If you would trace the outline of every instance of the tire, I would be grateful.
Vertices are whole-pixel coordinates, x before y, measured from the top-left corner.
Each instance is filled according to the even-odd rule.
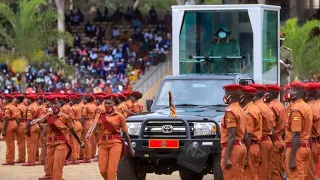
[[[224,180],[223,175],[223,174],[220,163],[221,163],[221,154],[214,154],[213,159],[213,166],[212,170],[214,178],[214,180]]]
[[[198,173],[186,168],[181,169],[183,170],[179,170],[179,175],[181,180],[201,180],[203,179],[203,175]]]
[[[118,166],[117,176],[117,180],[145,180],[146,178],[146,173],[140,173],[138,174],[135,169],[135,160],[129,155],[124,156],[126,157],[121,158],[121,159]]]

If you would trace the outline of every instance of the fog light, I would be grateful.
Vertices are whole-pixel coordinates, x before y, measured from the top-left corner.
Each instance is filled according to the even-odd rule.
[[[192,145],[193,148],[198,148],[199,147],[198,142],[193,142]]]
[[[130,143],[132,144],[132,148],[135,148],[136,147],[136,143],[134,142]]]

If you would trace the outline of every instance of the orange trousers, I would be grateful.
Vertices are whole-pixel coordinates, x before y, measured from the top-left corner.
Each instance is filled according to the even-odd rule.
[[[37,128],[35,124],[34,126],[31,127],[31,135],[30,137],[26,135],[27,147],[28,161],[26,162],[31,163],[35,163],[37,147],[38,147],[38,138],[39,134],[36,128]]]
[[[92,153],[91,158],[94,158],[96,156],[97,150],[96,138],[97,136],[95,133],[93,136],[92,134],[90,141],[91,139],[92,149]]]
[[[311,155],[309,157],[308,174],[308,180],[318,180],[318,155],[320,152],[320,144],[315,142],[312,143]]]
[[[6,141],[6,163],[14,163],[15,151],[15,145],[14,143],[15,137],[18,131],[18,127],[16,121],[14,120],[9,120],[7,126],[5,134],[6,133],[5,139]]]
[[[86,159],[91,159],[92,153],[92,139],[91,139],[88,141],[85,140],[86,133],[87,133],[89,129],[93,122],[92,120],[87,120],[84,122],[82,134],[82,138],[85,143],[85,150],[84,154]]]
[[[271,154],[271,164],[268,168],[269,174],[271,180],[283,180],[282,168],[284,157],[284,152],[285,144],[283,140],[276,140],[278,141],[274,141],[273,148]]]
[[[72,160],[74,161],[79,159],[80,157],[80,146],[76,139],[75,140],[74,136],[70,135],[71,136],[70,140],[72,149],[71,161]],[[82,127],[81,123],[79,122],[81,121],[74,121],[74,129],[78,136],[81,137]]]
[[[46,166],[46,176],[52,176],[52,180],[62,180],[63,168],[65,164],[66,159],[69,149],[66,143],[61,143],[57,144],[47,144]]]
[[[112,140],[112,142],[102,141],[99,142],[98,149],[98,154],[99,168],[101,176],[106,180],[116,180],[117,170],[120,159],[122,147],[122,143],[117,141],[118,140]]]
[[[20,122],[17,133],[17,138],[18,154],[18,161],[21,162],[25,162],[26,156],[26,144],[25,131],[26,123],[24,122]]]
[[[258,170],[258,179],[260,180],[270,179],[269,175],[268,174],[268,170],[271,165],[271,154],[273,146],[272,141],[270,140],[265,140],[267,141],[262,141],[260,145],[260,164]]]
[[[289,180],[310,180],[308,179],[307,179],[309,160],[310,155],[311,157],[311,152],[310,148],[298,148],[296,154],[295,158],[296,162],[296,169],[293,171],[290,170],[289,166],[289,162],[291,150],[291,148],[287,148],[286,151],[284,168],[287,176]]]
[[[248,155],[247,165],[244,171],[244,180],[258,180],[258,169],[260,161],[260,149],[259,144],[255,144],[251,145],[249,150]]]
[[[226,148],[224,148],[222,149],[221,158],[221,167],[223,174],[225,180],[244,180],[243,174],[244,172],[245,159],[247,151],[245,145],[243,144],[241,145],[234,145],[231,152],[230,156],[230,160],[232,164],[232,166],[230,169],[226,169],[224,163],[224,158],[226,150]]]

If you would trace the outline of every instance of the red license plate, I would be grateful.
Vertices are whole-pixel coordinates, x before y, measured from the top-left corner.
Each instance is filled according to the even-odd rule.
[[[153,139],[149,140],[149,148],[153,148],[170,149],[175,149],[179,148],[179,140],[174,140],[170,139],[172,140],[162,139]]]

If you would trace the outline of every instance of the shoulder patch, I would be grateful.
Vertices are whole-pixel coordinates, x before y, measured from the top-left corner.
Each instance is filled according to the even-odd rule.
[[[233,110],[231,108],[227,108],[226,111],[231,112]]]

